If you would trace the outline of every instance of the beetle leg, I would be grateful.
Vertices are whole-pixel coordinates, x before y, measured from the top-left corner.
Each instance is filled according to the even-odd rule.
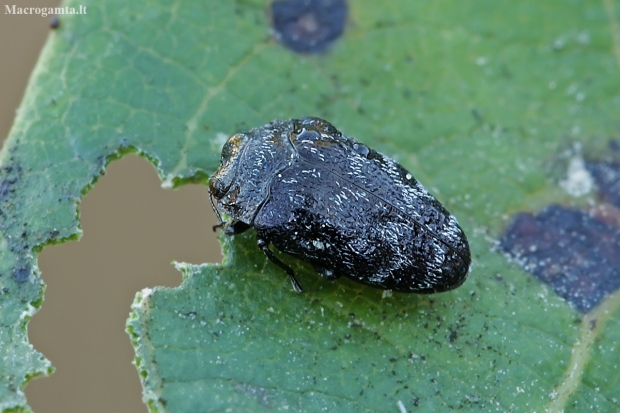
[[[221,222],[213,226],[213,232],[220,228],[224,227],[224,233],[230,236],[242,233],[252,226],[241,221],[237,221],[229,225],[229,222]]]
[[[300,284],[296,278],[293,270],[276,257],[274,253],[268,248],[268,244],[263,238],[258,238],[257,242],[258,246],[266,255],[268,259],[281,268],[288,274],[291,280],[294,290],[299,293],[304,292]]]
[[[234,235],[239,234],[251,228],[251,225],[241,221],[238,221],[226,226],[223,232],[227,235]]]
[[[212,229],[214,233],[217,229],[221,228],[226,225],[226,224],[227,223],[222,221],[217,224],[212,226]]]

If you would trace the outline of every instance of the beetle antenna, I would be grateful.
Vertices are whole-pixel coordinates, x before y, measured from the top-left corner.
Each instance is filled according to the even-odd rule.
[[[216,207],[214,202],[213,201],[213,196],[210,190],[209,193],[209,198],[211,206],[217,217],[219,222],[215,225],[213,227],[213,231],[214,231],[218,228],[222,227],[225,223],[222,219],[221,215],[219,211]]]

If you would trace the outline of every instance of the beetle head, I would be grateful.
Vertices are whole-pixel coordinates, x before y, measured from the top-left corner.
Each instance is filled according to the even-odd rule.
[[[269,196],[269,188],[272,179],[292,162],[296,154],[289,138],[292,128],[292,121],[274,121],[262,127],[253,129],[249,132],[237,134],[228,139],[222,150],[220,167],[212,176],[209,181],[209,187],[212,203],[217,214],[225,212],[233,218],[251,225],[256,213]]]
[[[236,134],[229,138],[223,147],[220,160],[221,166],[211,177],[209,181],[209,189],[212,196],[219,201],[227,194],[238,175],[239,164],[241,161],[243,149],[248,141],[248,137],[244,134]]]

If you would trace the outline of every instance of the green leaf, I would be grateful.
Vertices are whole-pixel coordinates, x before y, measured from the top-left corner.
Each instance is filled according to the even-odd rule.
[[[589,151],[601,151],[610,137],[618,135],[620,46],[619,7],[614,1],[416,1],[350,1],[346,34],[323,55],[298,55],[271,39],[267,1],[97,2],[66,2],[70,6],[87,5],[88,15],[61,15],[62,27],[53,32],[41,56],[9,138],[0,157],[0,353],[0,411],[28,409],[21,388],[30,377],[52,372],[49,363],[27,343],[26,322],[42,302],[43,286],[35,259],[44,245],[79,238],[78,206],[81,198],[114,159],[135,151],[153,161],[166,187],[203,181],[218,165],[219,151],[226,137],[274,119],[312,115],[326,118],[344,132],[401,161],[459,220],[470,239],[474,264],[469,280],[455,292],[429,296],[384,293],[343,280],[332,282],[320,278],[304,263],[282,256],[297,272],[307,293],[294,294],[285,275],[256,248],[252,233],[222,240],[226,255],[224,265],[180,266],[185,278],[180,288],[138,292],[128,325],[148,403],[152,411],[375,411],[446,411],[454,409],[488,411],[620,411],[620,309],[620,293],[616,292],[583,317],[551,290],[493,249],[509,216],[520,210],[536,211],[550,202],[585,204],[590,197],[574,200],[560,190],[552,167],[563,149],[577,141]]]

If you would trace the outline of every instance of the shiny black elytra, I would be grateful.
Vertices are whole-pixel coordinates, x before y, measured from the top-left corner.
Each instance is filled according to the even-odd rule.
[[[407,171],[393,160],[341,133],[327,121],[317,118],[306,118],[273,122],[245,133],[233,135],[223,147],[220,167],[209,180],[211,203],[220,221],[215,227],[224,227],[225,234],[235,235],[252,227],[256,228],[258,245],[271,261],[287,272],[296,291],[303,291],[292,269],[277,258],[269,248],[272,243],[279,250],[311,263],[319,273],[330,279],[344,275],[358,282],[382,289],[418,293],[435,293],[453,289],[465,282],[471,260],[467,238],[454,217]],[[224,211],[232,219],[224,223],[221,216]]]

